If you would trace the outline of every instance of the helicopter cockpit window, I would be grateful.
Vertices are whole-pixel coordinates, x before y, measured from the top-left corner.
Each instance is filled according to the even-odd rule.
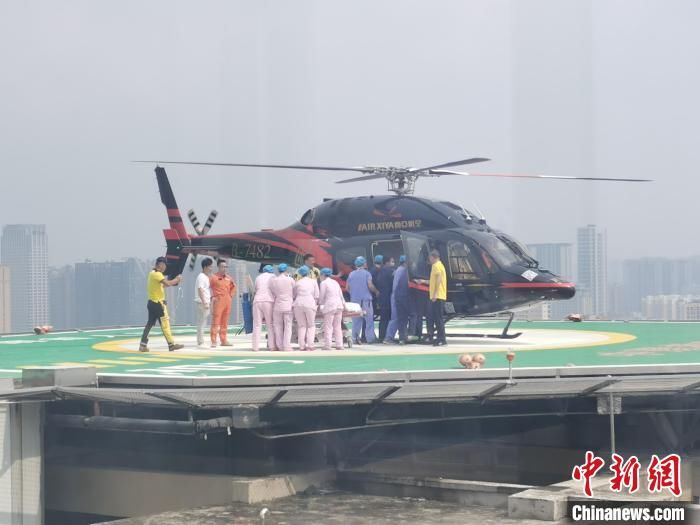
[[[463,280],[475,280],[479,278],[475,274],[469,259],[470,251],[467,245],[461,241],[449,241],[447,248],[449,265],[451,276],[456,279]]]
[[[472,212],[461,206],[448,201],[443,201],[443,203],[449,207],[458,211],[460,216],[468,221],[473,219],[478,216]]]
[[[514,239],[504,234],[499,234],[498,237],[500,239],[509,246],[509,248],[522,258],[526,263],[528,267],[537,268],[539,263],[535,258],[531,256],[525,247],[524,247]]]
[[[305,225],[309,225],[313,222],[314,214],[314,210],[312,209],[308,209],[303,215],[300,220],[301,224]]]
[[[486,252],[495,260],[498,265],[504,268],[514,265],[519,265],[530,266],[531,263],[517,251],[501,239],[493,234],[477,232],[471,232],[470,237]]]

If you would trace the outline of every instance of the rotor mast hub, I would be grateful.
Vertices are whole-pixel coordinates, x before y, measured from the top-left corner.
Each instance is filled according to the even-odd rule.
[[[413,171],[409,168],[391,167],[378,167],[372,169],[369,173],[373,175],[382,176],[387,180],[387,190],[392,192],[400,196],[410,195],[414,193],[415,189],[415,184],[419,176],[428,174],[421,171]]]

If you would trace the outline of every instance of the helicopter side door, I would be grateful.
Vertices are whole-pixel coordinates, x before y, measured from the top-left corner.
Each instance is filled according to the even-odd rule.
[[[404,253],[406,257],[406,263],[409,279],[429,279],[430,275],[430,263],[428,257],[432,246],[429,238],[423,235],[405,232],[401,232],[401,239],[403,246]]]
[[[490,283],[490,272],[485,265],[479,260],[477,247],[464,237],[445,232],[440,234],[441,239],[433,239],[416,233],[402,232],[401,237],[406,255],[409,279],[429,279],[430,273],[429,253],[433,249],[438,249],[448,274],[447,287],[448,296],[447,301],[452,303],[457,314],[475,315],[483,311],[485,306],[491,302],[490,296],[493,287]]]

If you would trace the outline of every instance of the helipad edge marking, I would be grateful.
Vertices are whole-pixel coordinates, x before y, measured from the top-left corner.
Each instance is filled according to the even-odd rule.
[[[417,345],[397,346],[391,349],[379,349],[368,346],[366,350],[362,350],[354,348],[350,349],[325,351],[320,349],[311,352],[295,350],[284,352],[273,352],[264,350],[259,352],[253,352],[250,347],[243,350],[207,350],[185,353],[178,352],[169,354],[166,350],[151,352],[151,355],[156,354],[175,358],[194,359],[201,359],[229,357],[249,357],[253,355],[263,358],[282,355],[308,358],[337,356],[342,357],[405,356],[453,354],[477,350],[473,348],[466,349],[458,347],[478,343],[478,338],[463,338],[467,343],[449,344],[445,347],[434,348],[429,346]],[[613,345],[627,342],[637,339],[635,335],[617,332],[589,331],[588,333],[602,337],[599,341],[568,342],[555,344],[534,344],[530,347],[518,347],[517,352],[583,348]],[[127,339],[96,343],[93,348],[97,350],[124,353],[139,354],[138,350],[125,348],[124,344],[136,344],[139,339]],[[477,349],[484,354],[506,351],[514,345],[504,341],[502,345]],[[568,330],[557,330],[560,336]],[[548,331],[545,329],[536,329],[532,331]],[[575,333],[580,334],[580,330]]]
[[[139,339],[122,339],[120,340],[114,340],[99,342],[92,346],[93,349],[101,351],[114,352],[139,355],[144,355],[136,349],[123,348],[125,344],[138,344]],[[174,352],[165,351],[153,351],[144,354],[160,356],[163,355],[163,357],[171,357],[181,359],[204,359],[215,356],[222,356],[221,351],[199,351],[195,354],[180,351]]]

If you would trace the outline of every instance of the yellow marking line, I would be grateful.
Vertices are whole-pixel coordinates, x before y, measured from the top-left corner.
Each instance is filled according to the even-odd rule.
[[[180,360],[176,358],[154,357],[135,357],[128,356],[122,358],[124,361],[131,362],[143,361],[148,362],[161,362],[168,363],[177,362]]]
[[[226,350],[200,351],[188,354],[179,352],[168,354],[164,351],[150,353],[181,359],[202,359],[230,357],[248,357],[255,356],[260,358],[284,356],[288,358],[302,356],[306,358],[337,356],[351,357],[366,356],[400,356],[454,354],[460,354],[466,352],[492,353],[506,351],[511,348],[519,352],[582,348],[615,345],[635,340],[637,337],[631,334],[616,332],[566,330],[556,331],[562,338],[572,332],[577,333],[586,332],[603,337],[599,341],[583,340],[573,340],[557,342],[542,341],[538,343],[533,343],[529,346],[519,346],[517,341],[511,344],[507,341],[499,342],[500,344],[489,347],[474,347],[479,342],[479,338],[467,338],[460,342],[451,342],[449,346],[437,348],[427,347],[421,348],[421,345],[410,345],[380,350],[370,347],[366,350],[354,348],[328,352],[319,350],[312,352],[295,351],[287,352],[263,352],[255,353],[251,349],[241,350]],[[138,343],[138,338],[129,340],[114,340],[98,343],[92,347],[97,350],[123,353],[139,354],[138,350],[128,350],[124,345]],[[551,331],[547,329],[532,329],[532,333]],[[467,348],[455,348],[463,344]],[[489,332],[497,333],[501,330],[493,330]]]
[[[87,362],[90,363],[109,364],[114,365],[123,365],[144,364],[148,364],[148,361],[124,361],[116,360],[99,359],[95,360],[91,360]]]
[[[165,358],[182,359],[205,359],[216,356],[221,357],[222,351],[199,351],[196,353],[187,353],[180,350],[173,352],[162,351],[140,352],[136,349],[132,350],[124,347],[131,344],[139,345],[140,339],[125,339],[123,340],[113,340],[100,342],[91,347],[95,350],[111,352],[116,352],[124,354],[134,354],[135,356],[152,355]]]

